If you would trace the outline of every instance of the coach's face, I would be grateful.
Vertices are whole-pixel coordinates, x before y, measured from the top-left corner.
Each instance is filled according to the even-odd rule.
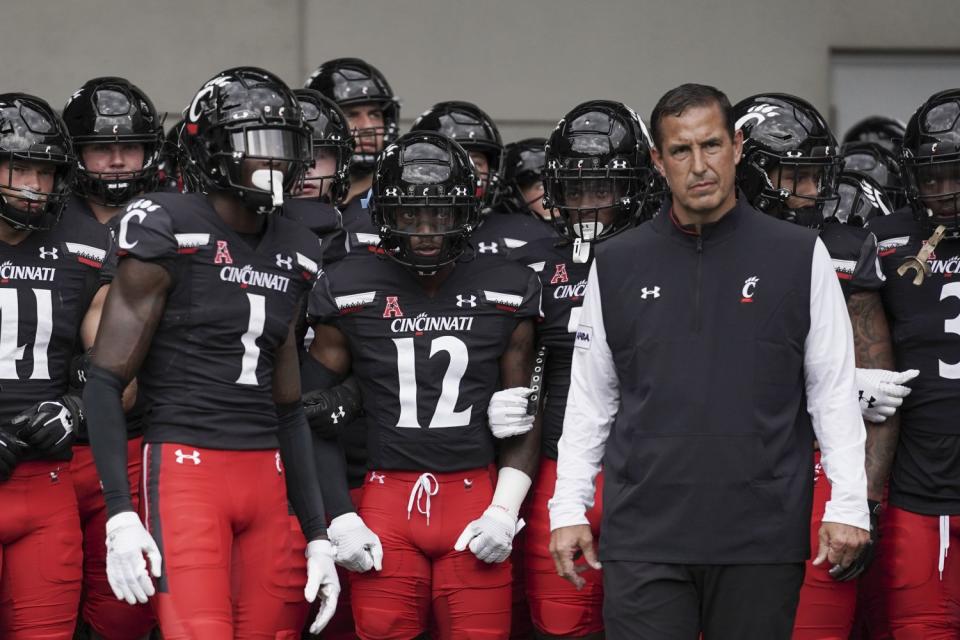
[[[672,193],[675,213],[686,223],[714,221],[733,207],[736,198],[735,191],[736,165],[740,159],[742,148],[742,134],[739,130],[731,140],[720,105],[714,105],[689,107],[679,116],[666,115],[661,122],[662,139],[659,149],[654,149],[653,156],[655,164],[667,181]]]

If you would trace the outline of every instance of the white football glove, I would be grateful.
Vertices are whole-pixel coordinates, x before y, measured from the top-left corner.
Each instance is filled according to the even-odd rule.
[[[513,537],[519,531],[518,518],[507,510],[497,505],[491,505],[484,512],[480,518],[469,523],[459,537],[454,546],[454,551],[463,551],[469,546],[470,551],[479,559],[487,563],[498,563],[503,561],[511,554]]]
[[[315,540],[308,543],[305,552],[307,560],[307,581],[304,592],[307,601],[313,603],[319,592],[323,600],[315,619],[308,630],[314,635],[320,633],[330,620],[335,612],[340,591],[340,586],[334,561],[334,550],[329,540]]]
[[[533,390],[525,387],[513,387],[493,393],[488,408],[488,420],[491,431],[496,438],[506,438],[524,434],[533,428],[535,416],[528,413],[528,399]]]
[[[919,374],[918,370],[909,370],[900,372],[877,369],[864,369],[856,368],[856,375],[859,400],[862,414],[865,420],[874,423],[881,423],[894,414],[911,391],[905,384],[913,379]]]
[[[154,586],[146,570],[145,553],[150,562],[150,573],[155,579],[161,576],[161,555],[154,540],[144,527],[136,513],[128,511],[113,515],[106,523],[106,545],[107,549],[106,566],[108,581],[113,592],[118,600],[124,600],[129,604],[146,603],[149,597],[155,594]]]
[[[327,533],[335,552],[335,562],[350,571],[357,572],[366,572],[372,568],[378,571],[382,569],[382,562],[383,552],[380,540],[377,535],[368,528],[358,514],[351,512],[340,515],[333,519],[327,529]]]

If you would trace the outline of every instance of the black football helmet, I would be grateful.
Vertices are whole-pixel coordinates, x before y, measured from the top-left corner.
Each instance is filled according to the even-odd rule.
[[[479,201],[475,192],[476,177],[467,152],[453,140],[433,132],[409,132],[386,148],[379,161],[374,175],[371,208],[372,219],[381,236],[381,247],[392,259],[427,275],[458,259],[466,249],[470,235],[479,221]]]
[[[868,176],[880,184],[895,209],[905,206],[906,201],[899,155],[877,142],[855,142],[843,145],[842,150],[842,171],[846,172],[851,171]]]
[[[504,178],[498,203],[504,210],[513,213],[528,213],[531,203],[525,201],[521,189],[527,188],[543,179],[543,171],[545,167],[545,146],[548,141],[544,138],[529,138],[507,144],[504,149]]]
[[[430,131],[440,133],[455,141],[469,153],[476,152],[486,156],[489,167],[489,171],[486,177],[478,175],[478,195],[481,199],[481,214],[487,213],[495,202],[503,177],[503,156],[504,148],[498,128],[491,118],[481,109],[472,103],[461,101],[447,101],[438,103],[420,115],[412,124],[411,131]]]
[[[335,168],[333,174],[304,178],[305,182],[318,181],[317,190],[322,193],[325,179],[331,182],[331,188],[327,196],[320,196],[331,203],[337,203],[344,197],[349,189],[349,168],[354,148],[354,141],[348,124],[344,115],[337,105],[317,91],[310,89],[296,89],[294,92],[300,104],[305,120],[312,130],[312,146],[314,154],[323,149],[327,150],[335,157]]]
[[[268,71],[251,67],[240,67],[223,71],[202,86],[185,112],[185,122],[181,140],[187,161],[182,169],[192,192],[222,191],[231,193],[261,213],[270,213],[283,204],[283,194],[290,194],[299,184],[312,157],[310,127],[304,122],[298,99],[281,79]],[[244,160],[252,160],[264,165],[247,176]]]
[[[181,141],[182,132],[185,124],[185,120],[180,120],[174,124],[166,134],[163,142],[158,169],[158,182],[160,187],[169,190],[183,191],[185,187],[181,174],[183,151]]]
[[[121,206],[136,195],[155,190],[158,183],[158,172],[163,146],[163,131],[161,119],[148,96],[140,88],[121,77],[101,77],[89,80],[71,96],[63,109],[62,116],[72,140],[76,154],[77,166],[75,192],[83,198],[111,207]],[[129,173],[106,173],[93,171],[87,167],[83,159],[83,147],[88,144],[138,143],[144,147],[143,168]]]
[[[581,250],[592,242],[605,240],[647,219],[651,210],[647,201],[659,195],[659,180],[652,164],[650,152],[653,145],[645,125],[634,111],[622,103],[603,100],[592,100],[579,105],[566,114],[549,137],[545,147],[544,206],[550,209],[560,233]],[[613,207],[582,206],[574,199],[592,189],[613,189]],[[614,209],[614,219],[608,226],[599,221],[600,212],[609,208]]]
[[[838,197],[838,203],[832,214],[824,219],[827,223],[834,221],[863,228],[871,219],[889,214],[894,210],[893,205],[885,193],[881,185],[868,175],[850,171],[843,171],[838,176],[835,189]]]
[[[899,120],[885,116],[869,116],[853,125],[844,135],[843,144],[858,142],[871,142],[876,143],[895,153],[899,153],[899,149],[905,134],[905,125]]]
[[[907,198],[919,219],[931,229],[941,224],[947,227],[947,237],[960,237],[960,89],[949,89],[935,94],[920,106],[908,122],[902,148],[902,160]]]
[[[399,135],[400,102],[382,73],[372,65],[363,60],[355,58],[338,58],[323,63],[310,75],[305,84],[305,88],[316,90],[335,103],[343,110],[353,105],[373,103],[379,106],[383,114],[384,126],[376,128],[355,129],[352,131],[355,143],[365,138],[381,136],[383,141],[383,148],[396,141]],[[358,150],[353,154],[351,168],[368,175],[376,165],[378,154],[363,153]]]
[[[818,228],[837,206],[837,198],[834,188],[840,165],[839,148],[826,122],[817,110],[806,101],[791,95],[770,93],[752,96],[741,101],[733,107],[736,129],[743,131],[743,147],[741,160],[737,166],[737,183],[752,206],[768,214],[808,227]],[[794,186],[808,180],[814,182],[815,193],[807,195],[796,194]],[[791,198],[802,201],[802,206],[787,206]]]
[[[7,163],[5,175],[0,173],[0,190],[0,218],[15,229],[44,230],[52,228],[59,220],[69,196],[73,181],[76,161],[65,124],[48,103],[39,98],[21,93],[0,94],[0,162]],[[52,189],[45,191],[10,186],[14,181],[14,168],[20,162],[48,164],[53,172]]]

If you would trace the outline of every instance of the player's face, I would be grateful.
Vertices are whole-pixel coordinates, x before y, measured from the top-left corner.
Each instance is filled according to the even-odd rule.
[[[544,194],[543,182],[538,180],[530,185],[520,187],[520,191],[523,199],[531,211],[541,218],[548,221],[552,218],[549,211],[544,208],[542,202]]]
[[[334,175],[337,169],[337,158],[335,153],[331,148],[321,147],[314,150],[314,164],[309,167],[306,173],[303,188],[297,197],[306,198],[316,198],[328,195],[332,186],[332,181],[329,177]]]
[[[8,205],[22,212],[31,212],[35,210],[39,214],[40,210],[47,200],[46,194],[53,190],[56,170],[54,164],[38,162],[15,160],[0,162],[0,192],[4,197]]]
[[[82,146],[80,150],[83,163],[89,172],[103,174],[128,174],[142,170],[145,156],[144,146],[140,143],[96,143]]]
[[[769,176],[774,187],[787,190],[792,194],[786,201],[787,208],[796,210],[810,205],[812,199],[816,198],[821,192],[824,172],[822,167],[812,166],[780,165],[771,171]]]
[[[714,105],[689,107],[679,116],[665,116],[661,122],[662,138],[659,149],[655,149],[653,155],[657,167],[665,177],[674,199],[685,210],[694,213],[710,214],[734,200],[736,165],[740,159],[742,148],[742,133],[738,130],[732,140],[729,135],[720,105]]]
[[[487,156],[483,153],[475,151],[469,152],[469,156],[475,166],[477,177],[484,186],[485,184],[486,186],[490,171],[490,166]]]
[[[935,215],[953,215],[958,213],[958,199],[956,195],[960,190],[960,161],[924,166],[917,168],[917,184],[920,197],[924,205]],[[952,197],[943,197],[950,193]]]
[[[344,107],[344,112],[355,139],[357,153],[376,154],[383,150],[383,137],[385,125],[384,115],[381,106],[375,103],[363,103]]]
[[[565,206],[569,207],[568,212],[571,223],[575,225],[581,223],[598,222],[608,227],[615,221],[616,213],[614,206],[617,201],[625,195],[625,186],[613,180],[601,179],[574,179],[563,181],[563,199]]]
[[[438,255],[442,247],[443,235],[432,235],[445,233],[453,230],[455,225],[455,217],[453,209],[449,207],[424,207],[422,208],[407,208],[399,209],[395,216],[395,226],[398,231],[411,234],[410,240],[411,250],[419,256],[430,257]]]

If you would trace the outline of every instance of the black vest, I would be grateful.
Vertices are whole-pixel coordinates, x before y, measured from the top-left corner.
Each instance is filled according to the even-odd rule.
[[[669,213],[597,246],[596,262],[605,331],[620,382],[620,407],[606,447],[601,555],[602,559],[695,564],[775,563],[801,561],[809,557],[809,523],[811,514],[813,434],[805,400],[804,345],[809,326],[811,268],[816,232],[771,218],[741,202],[717,223],[704,226],[701,236],[679,226]]]

